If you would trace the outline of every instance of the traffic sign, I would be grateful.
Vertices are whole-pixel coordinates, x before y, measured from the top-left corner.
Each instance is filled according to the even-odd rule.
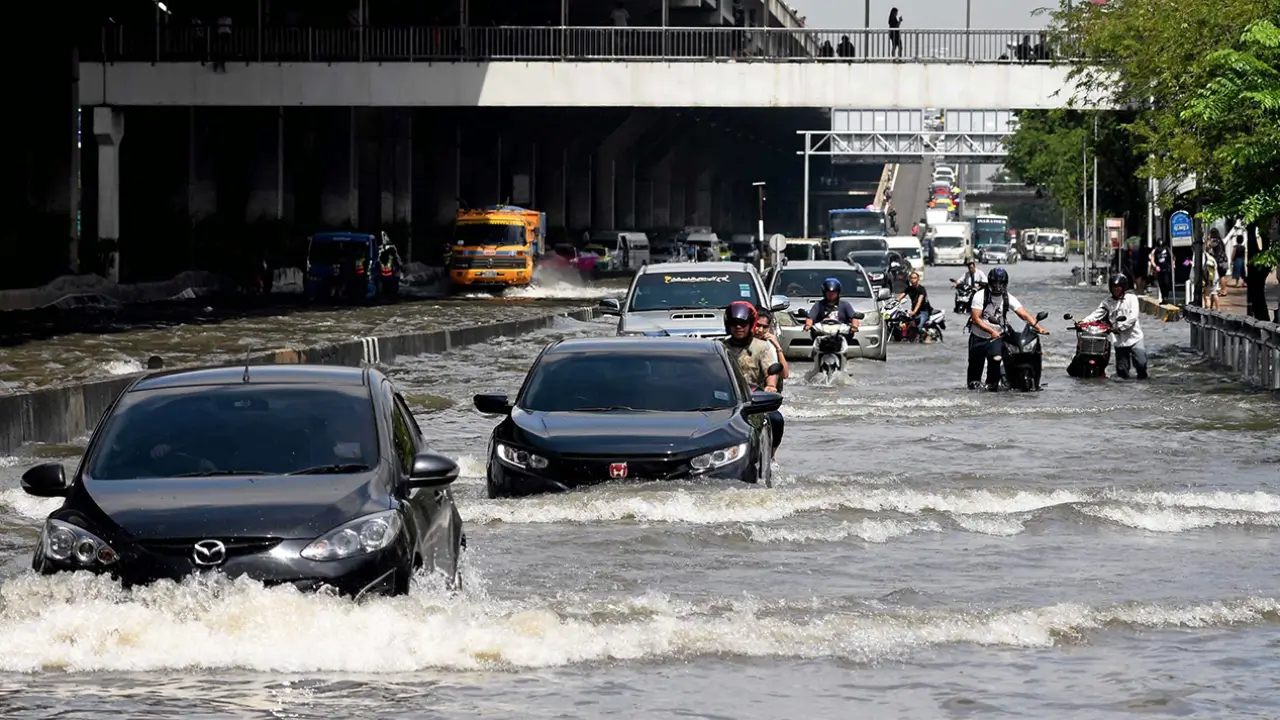
[[[1193,236],[1193,225],[1190,215],[1185,211],[1176,211],[1170,217],[1170,238],[1175,240],[1180,239],[1191,239]]]
[[[772,251],[778,253],[783,252],[787,244],[787,241],[785,236],[781,234],[773,234],[769,239],[769,246]]]

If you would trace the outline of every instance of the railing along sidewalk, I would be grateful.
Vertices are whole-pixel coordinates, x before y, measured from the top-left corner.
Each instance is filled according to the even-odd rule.
[[[1280,390],[1280,324],[1264,321],[1251,317],[1191,306],[1183,308],[1184,316],[1190,326],[1190,339],[1192,347],[1203,354],[1212,362],[1236,373],[1248,382],[1272,390]]]
[[[137,26],[108,25],[83,36],[80,45],[81,60],[109,62],[443,62],[498,60],[631,61],[689,61],[732,60],[766,62],[806,62],[1025,63],[1018,45],[1038,32],[1031,30],[826,30],[802,28],[516,27],[233,27],[229,33],[212,26],[141,25]],[[1063,54],[1049,52],[1040,63]],[[1058,42],[1059,49],[1075,44]]]

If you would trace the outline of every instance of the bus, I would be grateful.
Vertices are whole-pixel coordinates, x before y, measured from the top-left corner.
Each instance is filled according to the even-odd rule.
[[[973,218],[973,238],[975,250],[981,249],[985,244],[1005,244],[1009,238],[1008,217],[999,215],[980,215]]]

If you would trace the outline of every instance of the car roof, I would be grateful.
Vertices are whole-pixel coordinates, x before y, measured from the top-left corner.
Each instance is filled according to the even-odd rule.
[[[339,366],[300,364],[242,365],[174,370],[145,376],[133,385],[129,392],[181,387],[256,384],[284,384],[362,386],[369,385],[368,369]]]
[[[714,271],[735,272],[745,272],[757,274],[755,267],[749,263],[739,262],[712,261],[708,262],[678,262],[650,264],[640,269],[638,274],[689,274],[693,273],[704,274],[710,270]]]
[[[806,261],[791,261],[781,268],[783,271],[791,269],[802,270],[809,270],[816,269],[823,270],[827,269],[834,270],[839,269],[848,270],[854,267],[847,262],[834,260],[808,260]]]
[[[598,337],[596,338],[576,338],[560,340],[552,343],[544,352],[545,356],[603,353],[614,354],[629,354],[633,355],[658,354],[666,355],[677,354],[689,355],[716,354],[719,350],[720,343],[714,339],[675,337]]]

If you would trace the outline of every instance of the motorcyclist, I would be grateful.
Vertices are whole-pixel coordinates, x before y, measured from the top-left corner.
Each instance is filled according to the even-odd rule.
[[[1037,332],[1043,335],[1048,333],[1017,299],[1007,291],[1009,277],[1005,268],[995,268],[988,277],[986,286],[978,289],[971,300],[969,325],[970,333],[967,385],[971,389],[977,389],[981,380],[983,362],[987,367],[986,385],[988,390],[995,391],[999,389],[1000,373],[1000,357],[1003,347],[1002,336],[1009,309],[1013,311]]]
[[[911,297],[911,308],[908,312],[909,316],[917,322],[917,328],[922,334],[924,331],[925,325],[933,311],[928,299],[927,289],[920,284],[920,273],[912,271],[909,276],[909,283],[902,293],[895,298],[900,302],[906,297]],[[932,342],[927,334],[923,334],[923,339],[925,343]]]
[[[754,305],[746,301],[734,301],[725,309],[724,324],[728,337],[721,340],[731,357],[737,364],[748,384],[767,392],[777,392],[779,376],[769,374],[768,369],[778,362],[778,355],[773,344],[754,336],[759,314]],[[772,429],[774,451],[779,446],[784,430],[784,419],[780,412],[774,411],[768,415]]]
[[[783,388],[783,382],[790,377],[789,365],[779,341],[773,330],[774,318],[773,314],[766,310],[760,310],[758,316],[754,336],[769,343],[774,347],[778,357],[778,361],[783,367],[783,372],[777,381],[778,391],[781,392]]]
[[[976,261],[970,260],[967,265],[967,273],[958,280],[952,282],[952,287],[957,288],[962,286],[975,289],[987,283],[987,277],[982,271],[978,269]]]
[[[816,322],[820,322],[833,314],[840,323],[850,325],[851,331],[857,329],[860,324],[855,315],[855,311],[850,303],[841,299],[842,286],[838,278],[828,278],[823,281],[823,298],[814,303],[808,313],[804,327],[804,331],[809,332]]]
[[[1110,295],[1102,301],[1098,307],[1079,322],[1084,323],[1099,321],[1107,323],[1112,329],[1115,338],[1113,343],[1116,353],[1116,372],[1119,377],[1128,379],[1131,363],[1139,380],[1147,379],[1147,356],[1144,344],[1144,335],[1139,323],[1140,309],[1138,299],[1132,291],[1129,277],[1121,272],[1111,276],[1109,283]],[[1121,316],[1125,320],[1117,321]]]

